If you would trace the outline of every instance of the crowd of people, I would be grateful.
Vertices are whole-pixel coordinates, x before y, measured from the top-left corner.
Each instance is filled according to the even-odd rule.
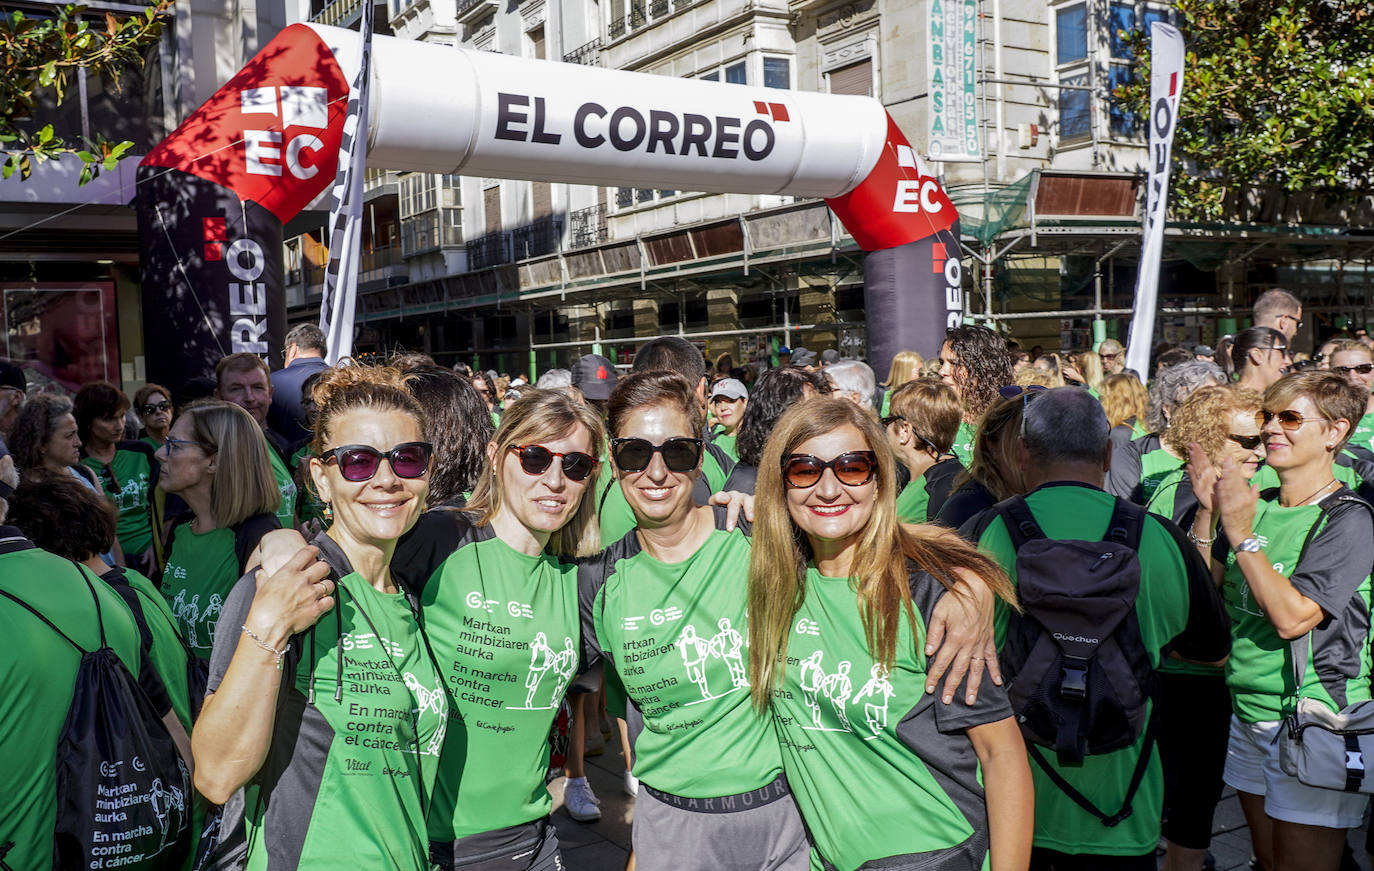
[[[131,399],[110,383],[28,396],[22,369],[0,361],[0,628],[11,641],[0,665],[0,741],[12,758],[0,779],[0,868],[105,867],[236,869],[318,867],[540,871],[563,868],[548,783],[563,776],[562,802],[575,820],[600,818],[583,757],[618,739],[634,804],[632,868],[652,869],[996,869],[1154,871],[1202,870],[1223,786],[1238,790],[1261,871],[1353,868],[1345,837],[1366,813],[1360,729],[1332,729],[1345,753],[1333,762],[1303,739],[1371,701],[1371,572],[1374,568],[1374,353],[1364,335],[1338,336],[1300,362],[1290,346],[1303,318],[1298,299],[1273,290],[1256,301],[1253,326],[1210,347],[1155,348],[1147,379],[1125,368],[1125,347],[1111,338],[1079,353],[1042,353],[973,324],[951,328],[936,359],[902,351],[882,379],[864,362],[793,347],[773,366],[714,361],[677,336],[644,341],[626,373],[596,354],[528,380],[406,354],[381,365],[326,365],[323,333],[307,324],[290,331],[282,370],[240,353],[175,391],[147,383]],[[95,649],[119,660],[187,779],[134,797],[117,784],[122,760],[100,758],[95,835],[73,838],[72,731]],[[118,824],[145,802],[163,831],[155,851],[135,855],[118,845],[146,835]]]

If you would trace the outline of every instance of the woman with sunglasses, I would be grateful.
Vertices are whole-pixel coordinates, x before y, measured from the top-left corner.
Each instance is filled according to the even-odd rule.
[[[1302,372],[1283,377],[1264,393],[1261,432],[1269,465],[1277,472],[1279,488],[1261,495],[1231,458],[1223,460],[1209,500],[1200,492],[1191,533],[1222,587],[1232,619],[1234,646],[1225,671],[1233,708],[1224,780],[1238,790],[1259,862],[1265,869],[1331,871],[1339,867],[1345,830],[1360,825],[1367,801],[1364,795],[1311,788],[1281,770],[1278,757],[1281,720],[1295,703],[1292,656],[1300,650],[1309,664],[1299,689],[1302,697],[1318,699],[1333,710],[1370,698],[1370,568],[1374,561],[1374,528],[1369,505],[1354,495],[1335,475],[1334,462],[1367,404],[1364,392],[1333,372]],[[1195,446],[1190,461],[1204,468],[1208,458]]]
[[[151,496],[156,486],[159,466],[155,458],[155,449],[140,441],[124,439],[125,415],[131,404],[123,392],[107,382],[93,382],[83,386],[73,399],[73,410],[82,444],[82,462],[99,476],[106,495],[113,503],[118,515],[117,538],[125,565],[144,575],[152,574],[155,564],[154,529]]]
[[[1230,352],[1236,378],[1241,386],[1261,393],[1287,373],[1292,361],[1287,339],[1277,330],[1267,327],[1252,327],[1242,331],[1236,336]]]
[[[463,510],[440,508],[428,510],[398,543],[390,568],[399,585],[419,597],[424,631],[446,677],[451,720],[428,814],[430,857],[435,866],[471,871],[552,871],[562,867],[555,830],[549,819],[553,801],[545,785],[550,753],[547,738],[565,691],[578,670],[580,628],[575,567],[568,559],[596,552],[599,538],[593,500],[584,497],[596,484],[605,429],[594,411],[561,391],[527,390],[505,410],[487,449],[487,464]],[[296,531],[283,530],[264,543],[263,566],[275,566],[304,543]],[[371,468],[347,463],[339,469],[343,476],[371,474]]]
[[[203,400],[189,405],[173,425],[157,457],[161,464],[158,485],[162,491],[179,496],[190,509],[172,522],[160,590],[169,603],[190,649],[204,661],[210,658],[218,625],[229,625],[221,620],[224,605],[237,580],[247,569],[248,557],[266,532],[280,527],[274,515],[281,501],[260,429],[252,417],[237,405],[215,400]]]
[[[900,521],[911,523],[925,523],[935,519],[950,493],[954,481],[964,468],[951,450],[961,418],[961,409],[957,394],[947,385],[936,379],[921,379],[904,383],[891,394],[890,414],[880,418],[897,459],[909,470],[910,480],[897,497],[897,510]]]
[[[240,629],[218,633],[205,703],[193,736],[196,787],[211,801],[223,802],[243,787],[249,834],[245,868],[429,868],[426,820],[449,720],[443,674],[421,631],[417,604],[394,579],[390,565],[400,536],[416,524],[426,501],[431,447],[425,439],[423,415],[397,370],[356,366],[326,370],[314,390],[317,417],[309,465],[312,485],[332,511],[333,524],[282,571],[266,578],[258,571],[241,578],[225,604],[221,625]]]
[[[1348,446],[1366,452],[1374,451],[1374,356],[1368,346],[1355,340],[1342,340],[1332,344],[1327,355],[1330,370],[1345,378],[1368,395],[1365,412],[1356,424]]]
[[[636,861],[644,868],[720,869],[800,869],[809,867],[809,845],[782,772],[782,761],[770,721],[751,708],[749,691],[746,598],[751,542],[742,530],[730,531],[724,509],[694,505],[692,484],[702,471],[701,410],[690,384],[675,372],[648,371],[631,374],[616,387],[609,404],[612,468],[638,527],[579,569],[583,608],[583,637],[589,656],[604,655],[627,694],[635,773],[640,782],[632,834]],[[952,669],[948,692],[960,684],[967,661]],[[974,625],[957,627],[976,640],[977,609],[969,609]],[[940,672],[957,645],[940,650]]]
[[[957,530],[969,519],[1012,495],[1026,492],[1017,452],[1017,444],[1025,404],[1046,388],[1038,384],[1023,386],[1008,385],[1000,389],[998,401],[989,407],[979,423],[975,438],[971,464],[954,481],[954,490],[937,514],[937,522]]]
[[[1164,773],[1164,836],[1166,840],[1165,871],[1202,871],[1212,834],[1213,815],[1224,786],[1222,777],[1232,710],[1222,667],[1182,661],[1172,656],[1159,669],[1160,712],[1157,740]],[[1238,385],[1202,387],[1190,395],[1173,414],[1162,438],[1173,451],[1188,457],[1190,444],[1199,448],[1201,460],[1163,476],[1146,507],[1151,512],[1172,519],[1182,529],[1191,529],[1200,499],[1210,509],[1218,468],[1231,461],[1247,481],[1264,468],[1265,453],[1258,418],[1262,396]]]
[[[988,558],[945,531],[898,523],[895,508],[896,468],[878,423],[851,403],[820,398],[785,414],[769,441],[759,473],[748,599],[751,693],[757,711],[770,711],[779,737],[785,771],[822,863],[839,871],[863,868],[1027,868],[1031,848],[1033,790],[1025,747],[1003,690],[989,686],[974,701],[962,696],[947,708],[929,694],[922,646],[936,602],[964,597],[956,583],[976,577],[1009,603],[1014,598],[1009,580]]]
[[[141,426],[140,439],[155,450],[161,447],[170,429],[173,415],[173,408],[170,399],[170,392],[165,388],[153,383],[147,383],[134,394],[133,407]]]

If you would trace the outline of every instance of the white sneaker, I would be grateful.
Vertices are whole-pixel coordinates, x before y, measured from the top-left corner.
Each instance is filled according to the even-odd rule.
[[[628,795],[633,797],[637,795],[639,787],[639,780],[629,770],[625,770],[623,777],[623,791]]]
[[[574,780],[568,779],[565,783],[563,798],[564,805],[571,817],[575,820],[582,822],[592,822],[600,820],[601,814],[599,807],[600,801],[594,794],[589,784],[583,779]]]

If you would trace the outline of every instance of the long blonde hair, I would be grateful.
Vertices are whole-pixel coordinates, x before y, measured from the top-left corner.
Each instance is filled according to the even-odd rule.
[[[812,553],[807,537],[791,520],[782,473],[783,459],[808,440],[848,425],[857,429],[877,458],[877,492],[872,514],[862,533],[850,574],[856,589],[867,648],[874,661],[890,669],[894,663],[902,613],[915,624],[910,595],[910,562],[952,590],[957,580],[956,571],[967,570],[979,575],[1000,597],[1014,602],[1010,581],[993,561],[951,533],[937,527],[900,525],[894,505],[897,487],[895,461],[877,420],[847,400],[817,397],[798,403],[781,417],[765,447],[758,470],[748,597],[751,691],[755,706],[764,709],[774,688],[782,679],[789,633],[794,617],[806,598],[805,580]]]
[[[272,471],[266,438],[255,420],[242,407],[220,400],[200,400],[188,406],[180,415],[190,419],[194,441],[203,443],[207,451],[216,455],[216,470],[211,486],[211,507],[218,527],[233,526],[256,514],[274,514],[280,506],[281,494]]]
[[[903,384],[914,379],[920,375],[923,363],[923,357],[916,351],[903,350],[895,354],[890,365],[886,386],[889,391],[894,390]]]
[[[1134,374],[1123,372],[1107,377],[1100,392],[1102,404],[1110,427],[1121,425],[1134,418],[1140,425],[1144,426],[1149,401],[1148,394],[1143,384]]]
[[[1096,391],[1100,394],[1103,388],[1104,374],[1104,368],[1099,355],[1090,350],[1077,353],[1076,360],[1076,365],[1084,380],[1086,386]]]
[[[490,457],[464,509],[480,516],[473,522],[479,526],[487,524],[504,503],[500,470],[513,446],[539,443],[564,437],[580,426],[588,431],[591,443],[588,452],[595,458],[602,457],[605,440],[605,429],[600,418],[593,409],[573,399],[562,391],[531,389],[523,390],[519,398],[506,407],[492,440]],[[598,551],[600,538],[595,495],[602,466],[599,462],[583,485],[580,504],[568,523],[550,537],[548,549],[555,556],[586,556]]]

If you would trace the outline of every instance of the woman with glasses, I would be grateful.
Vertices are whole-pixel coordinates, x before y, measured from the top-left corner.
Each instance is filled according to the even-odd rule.
[[[951,491],[955,479],[964,469],[951,450],[961,418],[961,409],[957,395],[949,386],[933,378],[906,382],[891,394],[890,414],[881,418],[889,443],[897,458],[910,472],[910,480],[897,497],[897,514],[902,522],[925,523],[935,519]]]
[[[1116,339],[1109,338],[1098,344],[1097,353],[1102,363],[1105,377],[1125,372],[1125,347]]]
[[[108,498],[113,502],[118,515],[117,538],[125,565],[144,575],[152,573],[156,565],[154,538],[157,533],[153,521],[152,497],[160,468],[155,457],[155,449],[141,441],[123,439],[125,415],[131,404],[125,394],[107,382],[93,382],[82,387],[74,397],[73,410],[82,444],[82,463],[96,473]]]
[[[1242,386],[1261,393],[1286,374],[1292,362],[1288,341],[1279,331],[1266,327],[1252,327],[1242,331],[1236,336],[1231,349],[1231,358],[1238,383]]]
[[[1223,460],[1209,501],[1197,483],[1199,504],[1190,532],[1222,587],[1232,619],[1234,645],[1225,669],[1233,708],[1224,780],[1238,790],[1257,856],[1265,869],[1332,871],[1340,866],[1345,830],[1362,824],[1366,796],[1309,787],[1282,771],[1278,760],[1280,723],[1298,696],[1319,700],[1334,711],[1370,698],[1370,568],[1374,561],[1374,527],[1370,507],[1337,479],[1333,464],[1367,405],[1366,393],[1333,372],[1302,372],[1283,377],[1264,393],[1261,420],[1267,463],[1278,473],[1278,492],[1257,493],[1233,459]],[[1301,656],[1308,664],[1297,692],[1293,685],[1293,656]],[[1195,447],[1190,461],[1203,468],[1209,460]]]
[[[583,639],[590,657],[604,655],[626,692],[635,774],[640,782],[632,834],[636,861],[643,868],[720,869],[800,869],[810,867],[809,844],[785,779],[773,725],[750,706],[746,604],[746,571],[752,547],[745,531],[729,529],[725,509],[694,505],[691,493],[702,464],[701,411],[690,384],[675,372],[647,371],[632,374],[617,385],[609,404],[612,470],[635,516],[637,528],[579,569],[583,608]],[[970,624],[950,633],[971,640],[946,685],[948,693],[960,684],[978,639],[976,609],[969,609]],[[930,682],[937,681],[959,645],[951,642],[931,671]]]
[[[147,383],[134,394],[133,407],[142,428],[140,439],[151,446],[155,450],[161,447],[170,429],[173,416],[173,408],[170,398],[170,392],[165,388],[153,383]]]
[[[280,526],[274,516],[281,500],[260,430],[253,418],[239,406],[220,401],[204,400],[190,404],[173,425],[157,457],[161,464],[158,485],[165,493],[179,495],[189,510],[172,522],[160,590],[168,602],[190,649],[200,658],[209,661],[218,627],[226,601],[238,578],[246,571],[249,556],[265,533]]]
[[[217,634],[205,703],[193,736],[196,787],[211,801],[223,802],[243,787],[248,829],[246,868],[429,868],[426,822],[449,720],[443,673],[421,630],[417,602],[400,587],[390,568],[399,537],[416,524],[426,501],[431,451],[422,413],[396,369],[350,366],[326,371],[314,389],[318,414],[309,465],[312,485],[332,511],[333,524],[282,570],[266,578],[260,571],[242,576],[224,606],[221,626],[239,629]]]
[[[1223,791],[1222,771],[1226,756],[1231,709],[1223,668],[1167,658],[1159,670],[1160,713],[1157,739],[1164,771],[1164,835],[1166,842],[1166,871],[1202,871],[1210,843],[1214,811]],[[1198,449],[1197,460],[1162,477],[1147,506],[1148,511],[1172,519],[1181,529],[1191,529],[1200,501],[1210,510],[1219,468],[1231,461],[1246,480],[1252,480],[1264,466],[1265,452],[1260,427],[1261,394],[1237,385],[1203,387],[1194,392],[1175,410],[1162,437],[1174,452],[1188,457],[1190,444]]]
[[[954,481],[954,490],[937,514],[937,522],[955,529],[961,528],[966,521],[1012,495],[1026,492],[1017,451],[1017,442],[1021,429],[1024,405],[1047,388],[1039,385],[1018,386],[1008,385],[1000,389],[998,401],[988,408],[978,426],[971,464]]]
[[[1365,412],[1356,424],[1348,446],[1366,451],[1374,451],[1374,385],[1374,356],[1368,346],[1355,340],[1341,340],[1331,345],[1326,357],[1330,370],[1345,378],[1368,395]]]
[[[748,598],[751,692],[756,710],[770,712],[780,741],[784,768],[821,862],[840,871],[868,868],[1027,868],[1031,848],[1033,790],[1025,747],[1003,690],[987,686],[975,701],[962,696],[946,707],[929,694],[923,645],[935,603],[964,597],[958,581],[978,578],[1007,602],[1015,600],[1008,579],[988,558],[943,530],[900,525],[895,512],[895,466],[878,423],[850,402],[820,398],[786,413],[771,436],[760,467]]]

